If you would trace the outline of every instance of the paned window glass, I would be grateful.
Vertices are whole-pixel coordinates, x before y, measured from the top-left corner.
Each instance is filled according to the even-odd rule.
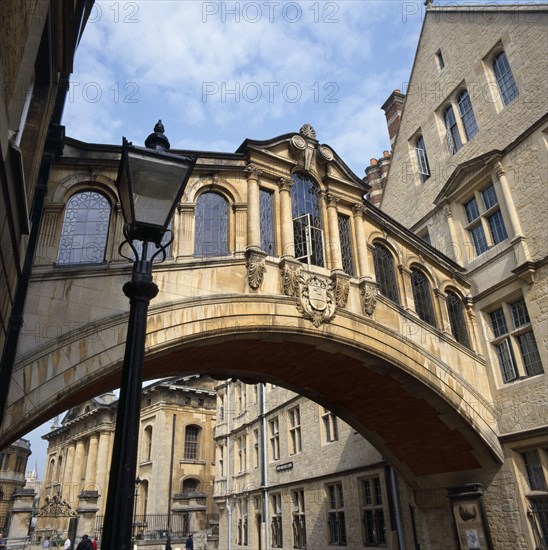
[[[397,287],[397,283],[394,265],[394,260],[392,254],[383,246],[377,244],[374,245],[373,254],[376,281],[379,286],[379,292],[384,296],[399,305],[399,295]]]
[[[421,177],[422,182],[426,181],[431,175],[427,156],[424,139],[422,135],[417,138],[415,146],[415,150],[417,158],[418,167],[419,173]]]
[[[228,223],[229,219],[228,202],[220,194],[213,192],[207,192],[201,194],[198,198],[196,205],[195,256],[222,256],[229,254],[228,239]]]
[[[109,202],[106,197],[99,193],[92,191],[85,191],[73,195],[69,200],[66,206],[64,221],[62,229],[57,261],[58,265],[79,264],[91,264],[102,263],[105,258],[105,252],[107,240],[111,209]]]
[[[492,343],[495,347],[504,383],[523,378],[544,373],[542,362],[532,328],[525,301],[523,297],[513,302],[506,303],[489,314],[494,337]],[[512,327],[511,332],[508,327]]]
[[[324,267],[325,263],[323,228],[321,213],[320,191],[318,185],[309,177],[303,174],[296,173],[292,175],[293,185],[291,189],[295,252],[295,257],[302,262]]]
[[[272,508],[272,518],[271,522],[272,542],[272,546],[276,548],[283,548],[282,516],[282,509],[281,494],[276,494],[271,496]]]
[[[411,281],[415,305],[415,309],[420,318],[431,325],[435,327],[435,319],[429,282],[425,275],[417,269],[412,269],[411,276]]]
[[[351,276],[355,276],[353,256],[351,236],[350,220],[348,216],[338,215],[338,220],[342,262],[344,271]]]
[[[343,491],[342,484],[336,483],[327,486],[328,508],[328,522],[329,544],[336,545],[346,546],[347,543]]]
[[[198,441],[199,427],[191,425],[186,427],[185,434],[184,457],[185,460],[196,460],[198,457],[197,453],[198,449]]]
[[[381,482],[380,478],[376,477],[362,480],[362,499],[363,503],[362,512],[362,522],[364,538],[364,542],[366,546],[386,546],[386,531]]]
[[[307,544],[306,533],[305,508],[304,491],[302,490],[292,491],[293,505],[293,547],[297,549],[305,549]]]
[[[493,63],[493,68],[501,97],[505,105],[507,105],[515,99],[518,95],[518,89],[509,65],[505,52],[502,52],[496,56]]]
[[[538,450],[533,450],[522,453],[522,455],[526,469],[527,479],[530,490],[535,491],[547,491],[548,489],[543,469],[541,464]]]
[[[467,140],[471,140],[478,132],[478,127],[472,105],[468,91],[464,90],[460,95],[458,99],[458,107],[465,131]]]
[[[271,255],[275,255],[276,252],[275,247],[274,214],[274,192],[260,188],[260,227],[261,249]]]
[[[462,145],[461,139],[456,120],[452,106],[449,106],[444,113],[444,123],[446,130],[446,138],[449,151],[453,156],[456,152],[460,149]]]
[[[454,294],[448,291],[446,300],[451,329],[453,335],[457,341],[467,347],[470,347],[468,332],[465,319],[464,308],[461,300]]]

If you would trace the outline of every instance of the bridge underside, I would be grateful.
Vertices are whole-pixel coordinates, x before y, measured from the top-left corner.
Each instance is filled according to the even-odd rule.
[[[189,345],[182,345],[168,352],[159,353],[147,360],[145,366],[145,378],[152,379],[178,374],[208,374],[217,378],[236,377],[248,382],[270,382],[293,390],[327,407],[367,438],[409,478],[449,473],[449,479],[459,472],[495,465],[496,460],[486,449],[485,444],[453,409],[420,383],[380,358],[359,351],[349,355],[338,350],[338,345],[328,341],[303,343],[302,335],[297,342],[286,335],[265,334],[264,336],[240,336],[211,338]],[[119,370],[110,373],[64,398],[61,407],[66,408],[99,393],[119,386]]]

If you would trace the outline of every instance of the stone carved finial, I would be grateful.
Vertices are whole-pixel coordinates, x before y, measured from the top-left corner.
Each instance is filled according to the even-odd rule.
[[[372,316],[375,310],[376,306],[378,290],[377,284],[370,281],[362,281],[360,284],[360,293],[362,297],[362,303],[364,314]]]
[[[154,127],[153,131],[159,133],[165,133],[165,129],[161,119],[159,119],[159,120]]]
[[[316,133],[315,129],[311,125],[307,123],[302,126],[299,132],[302,136],[312,139],[316,140]]]
[[[278,185],[280,189],[280,191],[290,191],[293,186],[294,182],[291,178],[281,177],[278,181]]]
[[[247,257],[247,278],[249,286],[255,291],[259,288],[263,281],[266,270],[265,259],[265,253],[261,251],[248,250],[246,253]]]
[[[246,165],[245,171],[248,175],[248,177],[252,177],[257,178],[262,174],[262,170],[254,164],[250,163]]]

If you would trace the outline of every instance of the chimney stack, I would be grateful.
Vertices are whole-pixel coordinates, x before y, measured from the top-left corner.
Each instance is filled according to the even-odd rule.
[[[398,131],[401,119],[402,111],[406,96],[398,89],[392,92],[381,108],[384,110],[387,122],[388,130],[391,146],[393,147],[396,135]]]

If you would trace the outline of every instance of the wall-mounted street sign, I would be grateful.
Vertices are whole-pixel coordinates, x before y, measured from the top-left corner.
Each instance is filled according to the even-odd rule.
[[[276,466],[276,471],[279,472],[289,470],[293,468],[293,462],[290,462],[286,463],[280,464]]]

